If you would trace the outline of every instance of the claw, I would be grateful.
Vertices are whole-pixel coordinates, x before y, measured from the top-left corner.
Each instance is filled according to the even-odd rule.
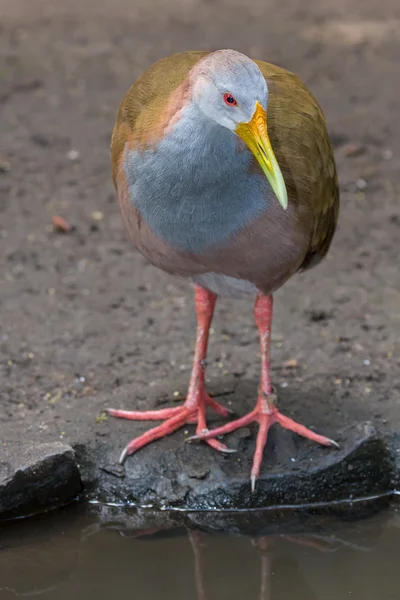
[[[237,450],[228,448],[224,444],[213,438],[208,437],[208,438],[203,440],[219,451],[225,454],[232,454],[237,452]],[[204,438],[202,436],[209,433],[209,429],[204,429],[198,434],[196,434],[185,439],[185,443],[190,442],[194,440],[200,440]]]
[[[236,449],[228,448],[223,448],[225,449],[221,449],[220,451],[225,454],[233,454],[237,452],[237,450]]]
[[[327,438],[332,446],[336,448],[336,449],[340,449],[340,445],[334,440],[329,438]]]
[[[196,434],[191,436],[190,436],[185,439],[185,443],[189,443],[193,441],[200,440],[201,438],[201,434]]]
[[[128,444],[121,453],[119,459],[119,464],[123,465],[123,464],[129,453],[129,444]]]

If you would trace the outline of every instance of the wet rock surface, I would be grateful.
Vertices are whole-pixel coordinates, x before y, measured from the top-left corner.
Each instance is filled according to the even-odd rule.
[[[271,441],[266,452],[261,475],[257,482],[255,494],[250,491],[249,476],[254,445],[254,438],[247,442],[236,455],[221,457],[204,445],[180,444],[166,450],[163,445],[152,444],[141,456],[137,455],[127,459],[123,468],[113,463],[106,463],[109,453],[105,444],[90,453],[80,455],[80,462],[88,465],[88,497],[93,500],[105,503],[191,510],[221,509],[225,510],[254,509],[268,507],[287,508],[305,505],[323,506],[354,501],[367,497],[384,495],[392,489],[395,465],[387,445],[370,423],[344,428],[338,436],[342,447],[338,450],[317,447],[286,432],[271,432]]]
[[[288,514],[296,510],[359,513],[364,512],[366,498],[369,508],[376,509],[388,503],[390,492],[397,487],[399,469],[398,456],[398,436],[388,438],[369,421],[340,427],[341,413],[318,415],[311,424],[308,403],[299,401],[299,394],[281,393],[279,403],[283,412],[294,415],[298,420],[335,439],[340,445],[340,449],[321,447],[275,425],[271,428],[255,493],[251,493],[249,479],[256,439],[257,426],[225,436],[228,447],[237,450],[235,454],[221,455],[201,442],[185,442],[194,429],[192,425],[152,444],[127,458],[123,466],[118,464],[118,457],[126,442],[148,429],[149,424],[108,418],[93,426],[93,413],[106,403],[104,397],[96,398],[94,404],[82,404],[74,410],[74,421],[66,425],[68,436],[66,441],[53,443],[54,429],[41,431],[36,427],[25,432],[26,440],[21,447],[18,441],[24,434],[23,430],[3,431],[3,435],[14,438],[3,447],[3,485],[0,495],[1,514],[8,516],[14,508],[25,514],[48,509],[69,501],[79,493],[82,479],[84,492],[82,498],[101,505],[113,505],[122,515],[128,507],[150,507],[161,511],[161,522],[167,521],[168,508],[174,511],[190,511],[189,519],[217,530],[224,527],[225,516],[220,523],[218,512],[267,509],[266,522],[276,518],[277,513]],[[214,396],[240,414],[251,409],[256,381],[241,385],[228,396],[218,396],[218,386],[213,389]],[[156,387],[141,408],[159,407],[160,390]],[[121,396],[115,403],[129,406],[129,399]],[[210,418],[210,425],[216,425],[222,420]]]
[[[60,442],[33,444],[24,442],[20,444],[12,444],[3,446],[0,451],[0,518],[11,518],[45,511],[62,506],[74,499],[82,490],[82,484],[73,449],[69,446]]]

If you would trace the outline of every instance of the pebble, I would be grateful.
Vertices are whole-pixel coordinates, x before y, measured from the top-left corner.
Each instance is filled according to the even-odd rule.
[[[71,161],[75,161],[79,159],[80,157],[80,153],[79,151],[75,149],[72,149],[67,152],[67,158]]]
[[[356,186],[358,190],[363,190],[367,188],[367,183],[364,179],[360,178],[356,180]]]
[[[382,151],[382,158],[385,160],[391,160],[393,157],[393,152],[391,150],[387,149],[386,149]]]
[[[299,366],[298,363],[297,359],[291,359],[284,361],[283,366],[285,368],[295,368]]]

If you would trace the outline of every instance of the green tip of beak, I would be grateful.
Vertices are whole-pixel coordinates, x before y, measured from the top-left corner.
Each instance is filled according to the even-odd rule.
[[[279,175],[273,179],[275,180],[270,182],[271,186],[280,204],[285,211],[288,206],[288,198],[286,186],[284,182],[282,174],[279,169]]]
[[[259,143],[260,152],[255,154],[258,161],[266,177],[270,184],[272,189],[275,194],[277,199],[284,210],[286,210],[288,206],[288,198],[286,185],[280,168],[270,147],[267,155],[264,148],[263,149]]]

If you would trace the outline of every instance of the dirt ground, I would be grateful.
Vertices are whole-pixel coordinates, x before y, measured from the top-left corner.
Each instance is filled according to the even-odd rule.
[[[109,142],[117,107],[124,91],[146,66],[165,55],[187,49],[234,48],[293,70],[306,81],[326,113],[338,163],[342,204],[339,228],[327,260],[317,268],[295,277],[277,294],[273,339],[273,376],[284,411],[332,437],[343,423],[370,420],[385,430],[400,428],[400,271],[399,266],[400,210],[399,62],[400,44],[400,5],[398,0],[246,0],[52,0],[0,0],[0,428],[2,441],[63,439],[67,441],[113,440],[117,451],[134,435],[148,426],[107,419],[102,412],[107,406],[141,407],[179,400],[185,392],[190,372],[195,318],[190,284],[159,272],[132,251],[119,217],[110,173]],[[253,324],[251,301],[220,300],[212,333],[208,374],[211,390],[225,394],[239,412],[244,411],[240,390],[243,383],[252,391],[246,399],[251,405],[255,398],[259,366],[257,333]],[[75,227],[65,236],[52,230],[51,217],[59,214]],[[181,445],[183,433],[178,433],[168,443]]]

